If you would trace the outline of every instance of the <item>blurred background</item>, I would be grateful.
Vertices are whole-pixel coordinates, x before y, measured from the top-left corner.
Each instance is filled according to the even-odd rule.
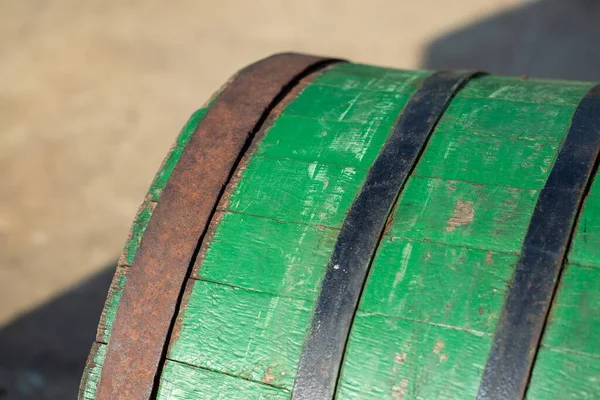
[[[0,0],[0,399],[74,399],[115,264],[136,211],[159,164],[188,116],[240,67],[275,52],[294,50],[401,68],[478,68],[501,74],[583,80],[600,80],[600,2],[593,0],[452,0],[387,1],[383,0],[219,1],[93,0],[18,1]]]

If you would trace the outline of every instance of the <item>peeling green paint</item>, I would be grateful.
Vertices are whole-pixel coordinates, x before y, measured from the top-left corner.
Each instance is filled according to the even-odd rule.
[[[441,119],[416,168],[404,186],[373,263],[352,329],[338,386],[337,399],[366,399],[475,398],[496,325],[535,205],[567,132],[574,109],[591,84],[542,80],[481,76],[469,82],[456,96]],[[186,294],[160,382],[158,399],[290,399],[300,351],[306,336],[320,285],[344,218],[405,104],[431,72],[397,70],[342,62],[319,75],[280,113],[237,174],[227,206],[218,212],[208,241],[204,243]],[[600,398],[600,352],[595,340],[600,334],[600,290],[600,184],[597,178],[582,212],[533,373],[528,398]],[[192,115],[164,162],[133,225],[120,264],[131,265],[153,209],[206,108]],[[107,343],[128,268],[123,266],[115,279],[100,325],[99,340]],[[96,345],[84,376],[80,398],[93,399],[106,346]]]

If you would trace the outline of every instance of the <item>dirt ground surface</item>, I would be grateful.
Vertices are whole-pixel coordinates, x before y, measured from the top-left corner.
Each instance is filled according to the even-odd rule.
[[[55,399],[74,398],[83,362],[89,348],[110,278],[132,219],[160,163],[187,117],[240,67],[275,52],[294,50],[401,68],[481,68],[495,73],[584,80],[600,80],[600,23],[600,4],[594,0],[546,1],[501,0],[491,1],[466,0],[372,1],[349,0],[255,1],[58,0],[53,2],[0,0],[0,245],[0,399]]]

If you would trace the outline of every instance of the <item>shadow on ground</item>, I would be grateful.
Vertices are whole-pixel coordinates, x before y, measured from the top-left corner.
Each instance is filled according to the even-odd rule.
[[[89,350],[94,340],[97,325],[116,265],[115,263],[105,267],[96,275],[41,307],[0,328],[0,400],[67,400],[76,398],[79,382]]]
[[[478,69],[498,74],[519,76],[525,74],[533,77],[596,81],[600,80],[600,51],[597,44],[600,39],[600,2],[593,0],[543,0],[535,2],[528,2],[524,6],[494,15],[449,33],[431,42],[424,53],[423,66],[428,69]]]

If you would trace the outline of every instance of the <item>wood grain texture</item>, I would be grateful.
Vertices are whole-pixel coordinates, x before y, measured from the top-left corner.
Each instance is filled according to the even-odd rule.
[[[202,118],[206,114],[207,107],[194,112],[184,126],[177,137],[175,143],[164,160],[155,177],[146,196],[146,200],[139,208],[135,217],[122,254],[119,259],[117,270],[112,282],[100,321],[96,341],[104,343],[108,343],[112,326],[123,288],[126,280],[128,269],[133,263],[140,242],[165,185],[177,163],[185,146]]]
[[[570,120],[579,101],[589,88],[590,84],[570,85],[563,83],[483,76],[472,80],[454,99],[441,119],[413,174],[400,195],[386,234],[378,250],[352,330],[337,393],[337,399],[369,398],[410,399],[449,398],[472,398],[476,396],[497,323],[539,192],[545,183],[570,124]]]
[[[127,279],[113,326],[97,394],[98,399],[111,400],[115,398],[146,399],[155,397],[167,347],[173,331],[173,325],[181,304],[182,294],[200,243],[206,234],[219,202],[225,195],[225,187],[233,177],[242,157],[269,116],[302,79],[340,60],[284,52],[262,60],[247,67],[227,85],[207,112],[190,139],[162,193],[161,198],[150,220]],[[127,371],[133,379],[122,379],[123,371]]]
[[[451,131],[485,135],[533,140],[559,141],[564,137],[574,111],[574,106],[546,104],[535,104],[506,101],[494,99],[468,98],[457,96],[438,125],[437,131]],[[477,82],[487,78],[480,78]]]
[[[591,85],[584,83],[484,76],[473,80],[454,98],[434,132],[416,168],[403,189],[376,254],[353,326],[336,395],[336,399],[438,399],[475,398],[498,320],[535,204],[564,140],[575,108]],[[158,399],[288,399],[322,279],[345,216],[403,107],[430,72],[406,71],[347,63],[339,64],[322,73],[273,119],[253,152],[244,158],[227,202],[222,204],[213,222],[210,240],[203,245],[187,290],[158,390]],[[527,399],[600,398],[600,386],[600,305],[600,179],[596,179],[584,204],[527,393]],[[153,210],[187,142],[206,110],[202,109],[192,115],[162,165],[135,220],[112,285],[99,328],[97,341],[107,343],[126,275]],[[105,351],[104,344],[94,344],[82,381],[80,399],[93,399]]]
[[[315,162],[302,162],[286,159],[274,159],[254,156],[250,161],[231,198],[228,209],[235,212],[274,218],[287,222],[297,222],[334,227],[340,226],[348,209],[366,174],[365,170],[358,170],[352,167],[341,167]]]
[[[388,315],[394,317],[451,327],[481,336],[493,334],[498,316],[497,310],[501,308],[512,273],[512,265],[517,261],[517,255],[451,246],[436,243],[415,241],[385,237],[380,246],[378,256],[372,268],[370,277],[363,294],[361,308],[363,312]]]
[[[264,139],[258,151],[259,155],[266,157],[277,158],[283,155],[298,160],[310,162],[323,162],[333,165],[351,167],[359,169],[368,169],[375,159],[389,132],[389,125],[373,122],[366,124],[359,122],[329,121],[299,117],[285,114],[278,118],[273,128]]]
[[[380,315],[370,315],[360,311],[355,320],[351,339],[348,345],[346,359],[336,399],[456,399],[473,398],[477,391],[479,379],[491,341],[490,336],[477,336],[461,330],[449,329],[431,324],[414,322]]]
[[[193,113],[182,129],[174,145],[163,162],[150,187],[148,194],[153,201],[158,201],[165,186],[182,154],[183,150],[189,141],[199,123],[206,113],[209,108],[202,108]]]
[[[203,281],[195,281],[190,294],[178,338],[173,342],[169,351],[169,358],[178,361],[282,388],[292,389],[295,367],[307,324],[309,323],[312,307],[308,301],[287,298],[266,293],[239,289]]]
[[[577,106],[585,92],[591,87],[590,83],[584,82],[538,79],[521,78],[494,76],[488,76],[474,84],[468,86],[461,91],[458,97],[463,98],[479,98],[511,101],[519,103],[547,104]]]
[[[571,249],[568,255],[568,259],[571,263],[600,268],[600,195],[596,191],[600,186],[600,179],[597,178],[592,187],[591,193],[586,199],[576,229]]]
[[[320,75],[283,110],[280,117],[269,127],[254,153],[248,156],[226,206],[222,207],[211,240],[203,246],[194,277],[199,280],[190,282],[185,308],[179,315],[178,335],[171,343],[168,356],[171,360],[287,390],[293,386],[299,356],[309,325],[322,278],[347,211],[361,187],[368,169],[385,141],[400,111],[428,73],[420,72],[391,73],[386,69],[348,64],[338,64]]]
[[[570,264],[566,267],[560,282],[533,371],[530,386],[527,393],[527,399],[596,399],[600,397],[600,347],[598,339],[600,335],[600,269]]]
[[[122,253],[119,258],[117,269],[113,278],[100,319],[96,336],[96,342],[91,350],[84,372],[78,398],[87,400],[95,398],[96,388],[100,378],[102,367],[106,353],[106,345],[110,339],[110,335],[129,269],[132,264],[144,233],[164,187],[177,163],[184,147],[185,147],[207,109],[203,108],[192,114],[176,138],[175,143],[161,165],[151,185],[143,203],[139,208],[135,217]]]
[[[392,237],[402,237],[417,240],[423,240],[487,250],[518,253],[529,222],[529,218],[537,200],[538,191],[530,189],[523,189],[433,178],[422,178],[415,175],[407,184],[399,199],[389,232]]]
[[[556,349],[542,347],[537,357],[534,371],[526,397],[527,400],[562,400],[566,399],[589,400],[598,399],[600,395],[600,359],[586,357]]]
[[[567,261],[561,276],[547,322],[541,344],[532,373],[531,381],[527,394],[527,399],[593,399],[600,398],[600,331],[600,178],[596,174],[582,208],[567,257]]]
[[[193,367],[171,361],[167,361],[156,400],[188,400],[192,399],[215,400],[230,400],[233,392],[236,399],[259,400],[284,400],[289,398],[288,394],[284,391],[265,385],[203,369]]]
[[[318,293],[325,267],[338,234],[338,230],[306,224],[288,223],[268,218],[234,213],[224,213],[202,262],[198,276],[203,280],[217,282],[237,287],[297,298],[314,299]]]
[[[412,172],[438,120],[458,90],[470,79],[478,74],[474,72],[440,71],[428,77],[410,99],[397,120],[389,137],[372,166],[344,221],[324,278],[311,323],[310,332],[303,346],[292,396],[292,400],[331,399],[334,395],[350,331],[372,260],[397,197],[408,177]]]
[[[563,349],[582,354],[586,354],[600,359],[600,345],[598,339],[600,335],[600,269],[586,267],[574,265],[568,265],[563,273],[553,307],[552,313],[549,319],[543,342],[544,346]]]
[[[130,267],[125,265],[119,265],[113,277],[102,313],[100,319],[97,331],[96,341],[99,343],[107,344],[110,338],[110,335],[118,306],[125,283],[126,279],[126,275]]]
[[[85,400],[93,400],[96,396],[96,390],[101,374],[102,364],[104,361],[106,354],[106,345],[101,343],[94,343],[92,347],[85,366],[80,384],[78,395],[78,399]]]
[[[419,164],[415,172],[417,176],[481,183],[526,189],[539,188],[545,181],[558,145],[547,141],[535,141],[523,139],[507,139],[503,137],[477,135],[461,132],[446,132],[442,131],[433,136],[428,145],[427,152]]]

